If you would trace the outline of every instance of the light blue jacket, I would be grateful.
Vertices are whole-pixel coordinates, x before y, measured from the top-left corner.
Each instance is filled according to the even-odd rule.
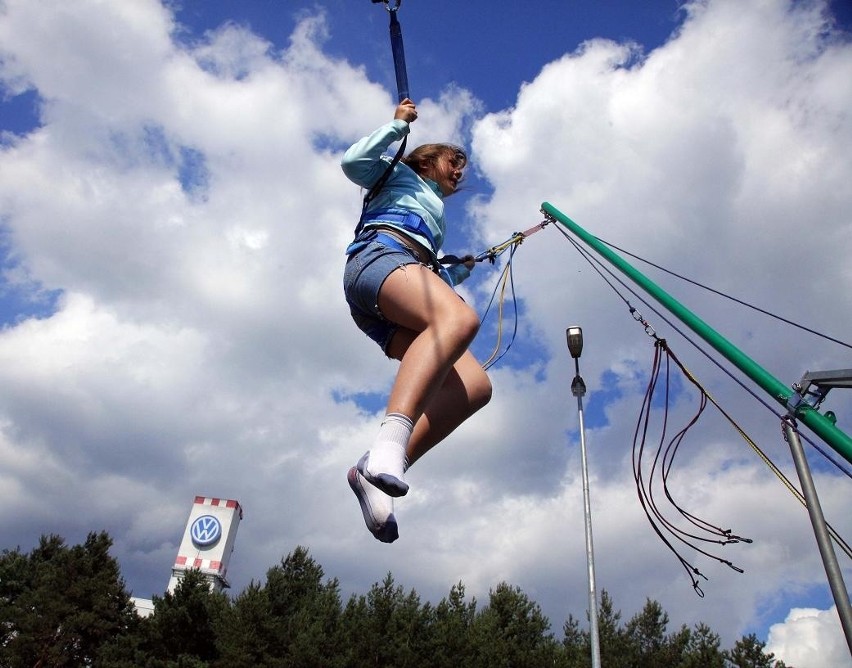
[[[421,177],[401,161],[395,167],[380,191],[369,204],[364,216],[365,229],[375,225],[392,226],[427,249],[436,258],[443,244],[446,229],[443,196],[436,182]],[[395,119],[379,128],[350,147],[344,154],[341,165],[346,176],[353,182],[366,189],[370,188],[383,176],[392,159],[384,154],[391,144],[403,138],[409,131],[409,123],[400,119]],[[444,268],[442,278],[452,285],[457,285],[470,275],[470,271],[462,263]],[[398,216],[383,221],[382,216],[384,212],[401,214],[412,213],[419,217],[423,224],[419,231],[409,225],[400,224]]]

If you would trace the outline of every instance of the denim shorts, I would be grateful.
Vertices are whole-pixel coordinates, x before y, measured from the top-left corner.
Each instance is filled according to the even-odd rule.
[[[378,294],[385,280],[395,270],[406,265],[421,263],[411,250],[391,236],[378,232],[369,236],[364,246],[349,255],[344,272],[344,291],[352,317],[356,324],[365,334],[379,345],[385,353],[393,335],[398,330],[398,325],[386,319],[382,314],[378,306]]]

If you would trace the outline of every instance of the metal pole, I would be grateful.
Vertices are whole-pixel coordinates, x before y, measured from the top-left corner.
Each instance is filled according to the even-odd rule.
[[[575,376],[571,385],[572,394],[577,397],[581,451],[581,462],[584,504],[585,532],[588,578],[590,635],[592,668],[601,668],[599,632],[595,575],[590,495],[583,406],[582,399],[586,391],[586,387],[579,371],[579,357],[582,351],[583,338],[581,327],[574,326],[569,328],[566,332],[569,350],[575,362]]]
[[[802,489],[820,553],[848,647],[852,654],[852,610],[848,594],[830,537],[807,459],[798,434],[790,418],[783,420],[785,437],[789,444]]]
[[[695,332],[787,409],[793,411],[794,417],[802,422],[831,447],[844,457],[848,462],[852,463],[852,438],[836,427],[830,419],[805,403],[801,403],[801,397],[791,389],[773,376],[708,325],[604,244],[546,201],[541,208],[545,215],[561,223],[626,275]]]

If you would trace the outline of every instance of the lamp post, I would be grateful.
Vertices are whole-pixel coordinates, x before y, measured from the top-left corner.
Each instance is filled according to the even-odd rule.
[[[589,613],[592,668],[601,668],[598,625],[593,543],[587,458],[586,450],[583,405],[582,399],[586,392],[585,384],[579,372],[579,359],[581,355],[583,346],[583,336],[581,326],[571,326],[566,331],[567,343],[569,352],[575,363],[575,375],[571,385],[572,396],[577,397],[578,406],[582,472],[584,504],[585,528],[589,593]]]

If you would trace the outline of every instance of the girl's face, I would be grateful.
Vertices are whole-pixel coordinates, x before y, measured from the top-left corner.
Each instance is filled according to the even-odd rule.
[[[462,157],[447,153],[443,153],[437,159],[427,176],[436,182],[440,190],[445,197],[451,195],[456,191],[463,176],[463,172],[467,162]]]

